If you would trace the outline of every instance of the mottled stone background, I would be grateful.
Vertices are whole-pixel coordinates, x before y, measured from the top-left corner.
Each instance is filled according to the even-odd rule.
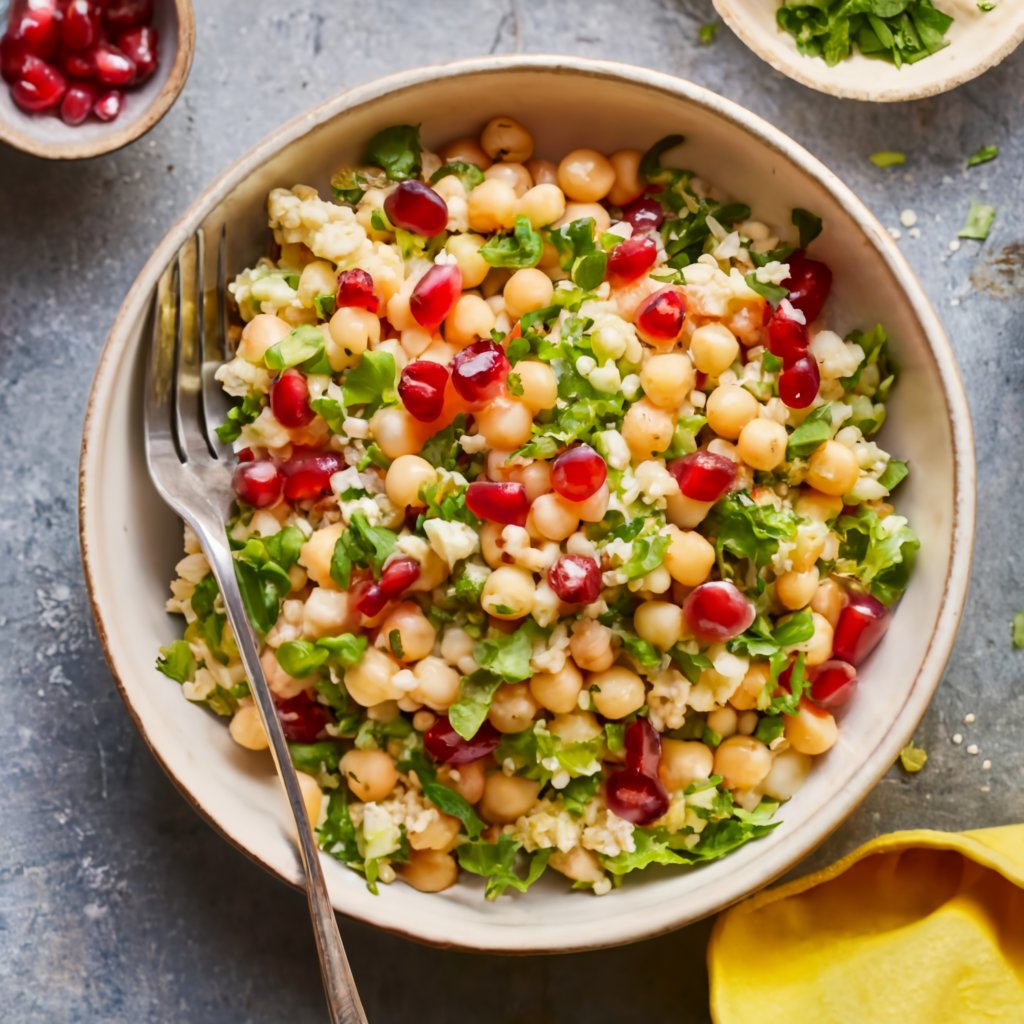
[[[1024,366],[1024,177],[1021,173],[1024,52],[953,94],[901,106],[856,105],[815,94],[774,74],[722,28],[711,46],[698,44],[698,28],[714,16],[707,0],[475,0],[352,2],[348,0],[197,0],[198,50],[190,80],[177,105],[148,137],[111,157],[63,166],[0,150],[0,620],[3,631],[0,726],[0,1018],[13,1024],[177,1021],[202,1024],[323,1020],[320,985],[303,899],[254,867],[199,820],[147,754],[115,692],[90,620],[76,541],[75,498],[79,438],[88,385],[105,334],[132,279],[161,235],[208,181],[271,129],[316,102],[388,71],[490,52],[562,52],[617,59],[691,77],[774,121],[843,175],[887,225],[898,229],[902,210],[915,210],[919,228],[899,241],[948,327],[966,379],[977,429],[980,499],[975,577],[960,640],[939,693],[918,733],[932,759],[920,777],[893,771],[814,859],[831,860],[877,832],[908,826],[973,827],[1024,820],[1024,653],[1010,649],[1008,622],[1023,602],[1020,486]],[[473,1022],[496,1024],[706,1020],[705,924],[631,948],[562,958],[506,959],[431,951],[347,922],[348,946],[373,1024]],[[1000,212],[988,242],[949,249],[972,196],[993,203]],[[866,157],[880,148],[905,150],[907,167],[881,172]],[[998,161],[964,173],[964,156],[990,142],[1002,147]]]

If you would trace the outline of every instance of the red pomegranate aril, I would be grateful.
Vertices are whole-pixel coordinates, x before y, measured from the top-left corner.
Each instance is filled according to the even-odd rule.
[[[434,264],[414,287],[409,303],[411,313],[419,325],[429,330],[437,328],[450,313],[461,293],[462,287],[462,273],[456,264]]]
[[[447,717],[440,717],[424,734],[424,749],[434,760],[448,764],[457,765],[475,761],[492,753],[498,746],[502,737],[489,722],[484,721],[473,737],[467,740],[456,732]]]
[[[527,496],[525,486],[520,483],[506,483],[483,481],[475,481],[469,484],[466,493],[466,506],[477,518],[507,525],[525,526],[531,503]]]
[[[55,108],[62,99],[67,87],[66,79],[56,68],[33,54],[29,54],[26,58],[20,79],[11,87],[11,95],[17,105],[28,112],[40,112]]]
[[[280,467],[284,478],[284,497],[291,501],[299,501],[318,498],[330,492],[330,477],[346,467],[341,454],[333,452],[319,452],[296,448],[290,458]]]
[[[788,299],[793,306],[803,312],[809,324],[818,317],[829,295],[832,279],[832,272],[827,265],[819,261],[808,259],[802,250],[796,250],[787,261],[791,276],[781,283],[788,289]]]
[[[867,594],[851,594],[846,605],[841,611],[835,628],[833,640],[833,656],[855,666],[860,664],[877,646],[887,631],[891,617],[889,610],[878,600]]]
[[[587,444],[579,444],[568,449],[555,458],[551,472],[551,485],[553,490],[571,502],[582,502],[594,495],[605,484],[607,477],[607,465],[601,455]]]
[[[336,308],[349,307],[363,308],[375,314],[379,312],[380,302],[374,291],[374,282],[372,276],[366,271],[362,269],[344,270],[339,274],[335,302]]]
[[[80,124],[87,118],[93,107],[96,96],[96,89],[88,82],[72,82],[68,88],[61,102],[60,109],[60,116],[65,123],[72,126]]]
[[[118,48],[107,42],[102,42],[90,51],[95,69],[96,76],[100,82],[113,86],[122,86],[132,83],[136,77],[137,70],[133,61]]]
[[[451,363],[452,382],[456,391],[466,400],[475,403],[483,403],[495,397],[501,392],[510,370],[510,363],[503,350],[492,340],[481,340],[471,344],[457,353]]]
[[[55,0],[27,0],[16,5],[10,23],[9,32],[25,42],[32,54],[45,60],[52,58],[56,53],[60,37],[60,17]]]
[[[362,581],[353,586],[352,592],[357,610],[368,618],[374,618],[385,608],[390,599],[378,582]]]
[[[669,462],[668,467],[677,480],[681,493],[692,500],[704,502],[716,502],[729,491],[735,482],[737,474],[737,464],[727,457],[704,450],[700,450]]]
[[[785,369],[807,354],[808,342],[808,334],[806,326],[786,316],[780,310],[776,310],[767,323],[767,347],[772,354],[782,359]]]
[[[74,51],[83,50],[96,43],[99,27],[92,3],[87,0],[72,0],[65,8],[61,25],[61,39],[64,49]]]
[[[672,286],[667,286],[652,294],[640,304],[635,317],[636,327],[645,338],[655,342],[674,342],[681,332],[685,315],[685,303],[682,293]]]
[[[449,379],[449,371],[445,365],[428,360],[417,360],[403,367],[398,386],[398,393],[408,412],[416,419],[422,422],[430,422],[438,418],[443,410],[446,389]]]
[[[628,768],[612,774],[607,780],[605,791],[607,805],[614,814],[635,825],[647,825],[664,815],[669,806],[668,794],[660,781],[637,771]]]
[[[62,55],[61,65],[64,72],[69,76],[76,78],[95,78],[95,68],[92,50],[85,51],[67,52]]]
[[[135,65],[136,71],[135,84],[141,83],[147,79],[155,72],[158,62],[158,33],[151,27],[145,26],[133,29],[120,35],[117,40],[118,47]]]
[[[328,709],[310,696],[307,692],[303,691],[295,697],[275,700],[278,717],[287,740],[299,743],[311,743],[320,738],[325,729],[332,721],[332,716]]]
[[[665,220],[665,212],[660,203],[650,198],[640,198],[628,204],[623,210],[623,220],[631,224],[635,232],[641,232],[657,230]]]
[[[275,417],[282,426],[289,428],[297,428],[305,426],[314,419],[315,414],[309,405],[309,388],[305,377],[300,371],[293,369],[286,369],[273,383],[270,390],[270,406]]]
[[[147,24],[151,21],[153,12],[153,0],[107,0],[104,4],[104,18],[106,23],[114,33],[119,33],[135,27]]]
[[[683,614],[685,622],[696,639],[705,643],[724,642],[744,632],[755,620],[754,604],[730,581],[720,580],[701,584],[688,595],[683,604]]]
[[[236,452],[236,457],[239,462],[249,462],[254,460],[255,456],[251,448],[246,447]]]
[[[24,39],[11,32],[6,32],[0,40],[0,73],[5,81],[12,83],[16,82],[22,75],[27,58],[31,55],[31,51]]]
[[[438,234],[446,228],[449,214],[445,200],[424,182],[413,179],[401,182],[387,197],[384,203],[384,211],[392,225],[421,236],[430,237]]]
[[[657,780],[661,754],[661,736],[653,727],[647,718],[639,717],[626,728],[624,738],[626,767],[636,772]]]
[[[651,238],[641,236],[623,241],[609,252],[607,264],[607,276],[612,282],[619,283],[632,281],[644,275],[653,265],[657,256],[657,247]]]
[[[392,560],[383,569],[379,586],[388,598],[396,597],[401,594],[419,578],[421,570],[419,563],[411,558],[403,557]]]
[[[589,556],[569,554],[559,557],[550,568],[548,575],[548,582],[551,588],[560,599],[568,603],[588,604],[598,600],[602,587],[602,575],[598,563]]]
[[[277,466],[272,461],[244,461],[236,467],[233,476],[233,488],[239,500],[255,508],[265,508],[277,503],[282,493],[283,477]]]
[[[840,660],[830,660],[810,670],[809,698],[821,707],[828,709],[836,708],[845,704],[853,694],[857,678],[857,671],[851,664]]]
[[[124,93],[118,89],[112,89],[105,92],[98,97],[93,108],[94,115],[99,119],[106,122],[115,120],[122,111],[124,103]]]
[[[779,396],[787,407],[797,409],[807,408],[817,395],[820,384],[820,374],[817,362],[812,356],[806,355],[799,358],[781,372],[778,381]]]

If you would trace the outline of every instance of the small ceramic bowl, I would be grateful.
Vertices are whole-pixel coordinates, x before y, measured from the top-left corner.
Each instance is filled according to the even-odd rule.
[[[1017,0],[999,0],[991,11],[981,12],[975,0],[937,0],[936,6],[955,18],[947,36],[951,44],[939,52],[901,69],[883,60],[865,57],[857,51],[833,68],[820,58],[801,55],[792,36],[777,27],[776,12],[781,0],[714,0],[714,5],[725,22],[748,48],[784,75],[804,85],[838,97],[877,102],[895,102],[917,99],[946,92],[971,80],[1002,61],[1024,41],[1024,4]]]
[[[159,64],[153,76],[138,88],[126,91],[124,107],[118,118],[110,122],[102,122],[91,117],[78,126],[69,126],[53,113],[35,114],[24,112],[13,101],[7,83],[0,82],[0,141],[38,157],[59,160],[83,159],[115,151],[139,138],[156,125],[173,104],[187,80],[195,48],[195,23],[191,0],[156,0],[153,23],[159,34]]]
[[[89,403],[81,463],[80,536],[88,583],[102,642],[128,710],[157,759],[199,812],[231,841],[278,877],[297,885],[301,877],[270,758],[245,751],[231,740],[224,723],[183,698],[179,687],[154,670],[157,649],[180,634],[181,623],[163,611],[174,564],[181,558],[181,526],[149,483],[143,446],[142,384],[151,297],[157,278],[184,240],[200,227],[213,239],[227,226],[225,269],[230,278],[267,251],[266,198],[270,188],[304,182],[328,194],[331,171],[359,158],[361,144],[380,128],[397,123],[420,124],[428,148],[476,132],[495,114],[510,114],[531,128],[539,156],[556,158],[575,147],[645,147],[668,133],[685,133],[684,162],[770,223],[786,226],[796,205],[816,211],[825,223],[814,252],[835,270],[827,321],[839,331],[885,323],[902,369],[882,441],[913,466],[898,502],[923,539],[915,575],[884,642],[864,667],[857,697],[845,710],[839,742],[816,766],[807,783],[782,809],[779,829],[717,862],[693,871],[649,870],[603,898],[571,891],[563,878],[544,878],[525,895],[485,902],[480,878],[467,878],[440,895],[427,895],[396,882],[373,897],[359,876],[325,857],[325,872],[335,908],[389,930],[437,945],[510,952],[565,951],[619,944],[658,934],[714,912],[765,885],[803,857],[837,827],[893,763],[927,707],[952,645],[967,587],[974,522],[974,457],[969,412],[951,350],[933,310],[892,239],[850,190],[821,163],[776,128],[736,105],[691,83],[643,69],[575,58],[510,56],[484,58],[398,74],[340,95],[275,132],[210,186],[161,242],[128,294],[104,349]],[[216,273],[216,245],[209,245],[209,273]]]

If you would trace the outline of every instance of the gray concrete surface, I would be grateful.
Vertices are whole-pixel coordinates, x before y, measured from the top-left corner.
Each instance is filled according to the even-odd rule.
[[[75,495],[79,437],[89,381],[106,331],[132,278],[166,228],[208,180],[278,123],[339,90],[391,70],[489,52],[564,52],[614,58],[690,77],[769,117],[838,171],[893,228],[906,208],[918,212],[919,238],[902,229],[901,245],[943,317],[957,349],[976,419],[981,503],[974,580],[964,624],[947,675],[918,734],[932,755],[928,768],[912,779],[894,770],[812,861],[825,863],[879,832],[910,826],[976,827],[1024,820],[1024,653],[1010,649],[1009,621],[1023,603],[1020,484],[1024,402],[1024,177],[1021,173],[1024,52],[953,94],[908,105],[879,107],[836,101],[793,85],[748,53],[723,26],[710,47],[697,44],[698,27],[714,17],[707,0],[562,0],[501,0],[355,3],[350,0],[197,0],[199,51],[182,99],[151,135],[113,157],[71,165],[47,164],[7,149],[0,151],[0,354],[0,679],[0,1019],[16,1024],[181,1022],[204,1024],[322,1021],[319,979],[303,899],[262,873],[199,821],[151,759],[121,706],[91,626],[76,542]],[[345,933],[372,1022],[507,1024],[703,1021],[707,1018],[704,961],[707,924],[626,949],[562,958],[504,959],[427,950],[349,922]],[[948,250],[972,196],[994,203],[999,212],[990,240]],[[998,161],[963,174],[964,156],[989,142],[1002,148]],[[906,168],[880,172],[866,158],[880,148],[906,151]]]

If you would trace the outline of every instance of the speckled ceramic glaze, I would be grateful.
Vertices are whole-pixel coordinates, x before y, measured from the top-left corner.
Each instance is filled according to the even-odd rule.
[[[200,225],[216,233],[228,224],[228,270],[232,274],[258,257],[268,244],[264,203],[269,188],[303,182],[325,189],[332,169],[357,157],[360,144],[375,131],[394,122],[420,123],[428,147],[477,130],[494,113],[512,114],[533,130],[539,154],[556,158],[574,146],[643,147],[667,133],[684,133],[686,165],[753,207],[757,218],[785,226],[793,206],[811,207],[826,225],[814,252],[836,271],[828,322],[841,330],[885,322],[903,372],[882,437],[887,448],[908,459],[913,471],[898,500],[923,539],[917,572],[884,642],[864,670],[857,698],[844,714],[839,742],[783,811],[784,825],[722,861],[694,871],[650,870],[604,898],[570,891],[560,878],[543,879],[527,896],[484,902],[479,879],[469,879],[440,895],[425,895],[398,883],[369,895],[360,877],[333,862],[325,866],[335,908],[389,930],[438,945],[507,952],[568,951],[629,942],[683,925],[726,906],[770,882],[818,844],[846,817],[896,758],[926,708],[952,646],[966,591],[973,538],[975,471],[970,417],[952,353],[935,314],[892,240],[854,195],[817,160],[775,128],[734,104],[690,83],[643,69],[566,57],[494,57],[403,73],[343,94],[289,124],[262,143],[209,188],[164,239],[135,282],[109,337],[95,381],[84,436],[81,470],[81,544],[97,622],[115,678],[134,720],[159,761],[200,813],[238,847],[290,884],[301,878],[287,829],[287,812],[268,759],[235,746],[222,722],[184,700],[178,688],[153,668],[157,647],[178,635],[180,623],[163,612],[173,565],[180,556],[180,527],[148,482],[142,443],[141,384],[150,295],[158,275],[183,240]]]

